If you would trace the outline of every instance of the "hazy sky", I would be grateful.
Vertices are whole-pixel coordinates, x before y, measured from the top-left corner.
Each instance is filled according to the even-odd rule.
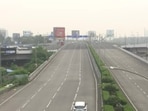
[[[86,34],[88,30],[93,30],[97,32],[97,34],[101,33],[101,35],[105,33],[107,29],[114,29],[117,35],[121,35],[121,36],[134,34],[137,35],[143,35],[144,31],[144,28],[148,30],[148,0],[0,0],[0,28],[2,28],[7,29],[10,36],[13,32],[18,32],[22,34],[23,29],[24,30],[30,30],[35,34],[39,33],[44,34],[50,33],[52,31],[53,27],[61,26],[62,27],[66,27],[66,32],[67,34],[71,34],[71,30],[75,29],[80,30],[81,35],[82,34]]]

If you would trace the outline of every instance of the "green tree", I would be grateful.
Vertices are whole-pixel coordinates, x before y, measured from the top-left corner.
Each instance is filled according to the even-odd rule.
[[[32,37],[21,37],[20,40],[21,43],[24,44],[33,44],[34,42],[34,38]]]
[[[13,45],[14,43],[13,41],[12,43],[11,37],[7,37],[4,41],[4,45]]]
[[[112,84],[108,84],[110,85],[106,85],[104,88],[104,90],[109,91],[110,95],[116,95],[116,91],[118,91],[118,89]]]
[[[28,74],[28,71],[23,68],[19,67],[19,68],[15,70],[12,72],[11,71],[11,75],[17,75]]]
[[[113,83],[114,82],[112,78],[109,76],[110,77],[104,76],[106,77],[102,77],[102,82],[105,83]]]
[[[7,72],[5,68],[4,67],[0,67],[0,83],[3,84],[4,84],[4,79],[7,74]]]
[[[116,107],[116,105],[120,104],[120,99],[116,96],[110,96],[108,100],[107,99],[107,104],[111,105],[115,107]]]

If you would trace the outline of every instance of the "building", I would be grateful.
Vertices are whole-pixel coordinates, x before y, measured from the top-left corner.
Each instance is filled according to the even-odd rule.
[[[20,40],[20,33],[13,33],[12,37],[14,42],[18,44]]]
[[[7,31],[4,29],[0,29],[0,38],[6,38],[7,36]]]
[[[29,37],[33,36],[33,33],[30,31],[23,31],[23,37]]]
[[[4,41],[7,36],[7,31],[4,29],[0,29],[0,44],[3,44]]]

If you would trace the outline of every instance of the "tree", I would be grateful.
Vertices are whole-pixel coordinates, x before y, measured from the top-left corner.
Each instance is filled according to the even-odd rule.
[[[11,45],[14,44],[11,39],[11,37],[7,37],[4,41],[4,43],[3,44],[7,46],[7,45]]]
[[[104,90],[109,91],[110,95],[115,95],[117,93],[115,92],[119,90],[112,84],[108,84],[110,85],[106,85],[104,88]]]
[[[120,103],[120,99],[116,96],[112,96],[108,98],[110,99],[107,100],[107,104],[111,105],[115,107],[116,107],[116,105]]]
[[[2,44],[5,38],[3,35],[3,34],[0,33],[0,43]]]

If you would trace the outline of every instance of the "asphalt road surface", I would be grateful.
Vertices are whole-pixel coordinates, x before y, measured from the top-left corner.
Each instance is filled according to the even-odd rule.
[[[19,88],[18,88],[14,91],[10,91],[10,93],[5,93],[10,96],[9,97],[5,98],[5,94],[1,95],[0,94],[0,98],[4,97],[4,99],[0,101],[0,111],[71,111],[72,109],[72,105],[74,101],[80,101],[78,100],[85,101],[88,105],[88,111],[97,111],[96,106],[96,81],[95,83],[94,73],[91,66],[87,48],[85,44],[86,43],[80,42],[71,43],[66,45],[56,56],[49,64],[46,69],[43,70],[37,78],[36,78],[28,84],[23,87]]]
[[[145,63],[124,52],[120,50],[120,49],[113,46],[112,44],[108,43],[102,43],[94,42],[92,43],[95,48],[97,52],[105,63],[106,65],[106,67],[113,66],[117,67],[131,71],[148,78],[148,64]],[[136,75],[132,73],[126,72],[122,70],[111,70],[113,74],[113,75],[132,103],[135,107],[137,111],[147,111],[148,109],[148,80],[140,76]]]

